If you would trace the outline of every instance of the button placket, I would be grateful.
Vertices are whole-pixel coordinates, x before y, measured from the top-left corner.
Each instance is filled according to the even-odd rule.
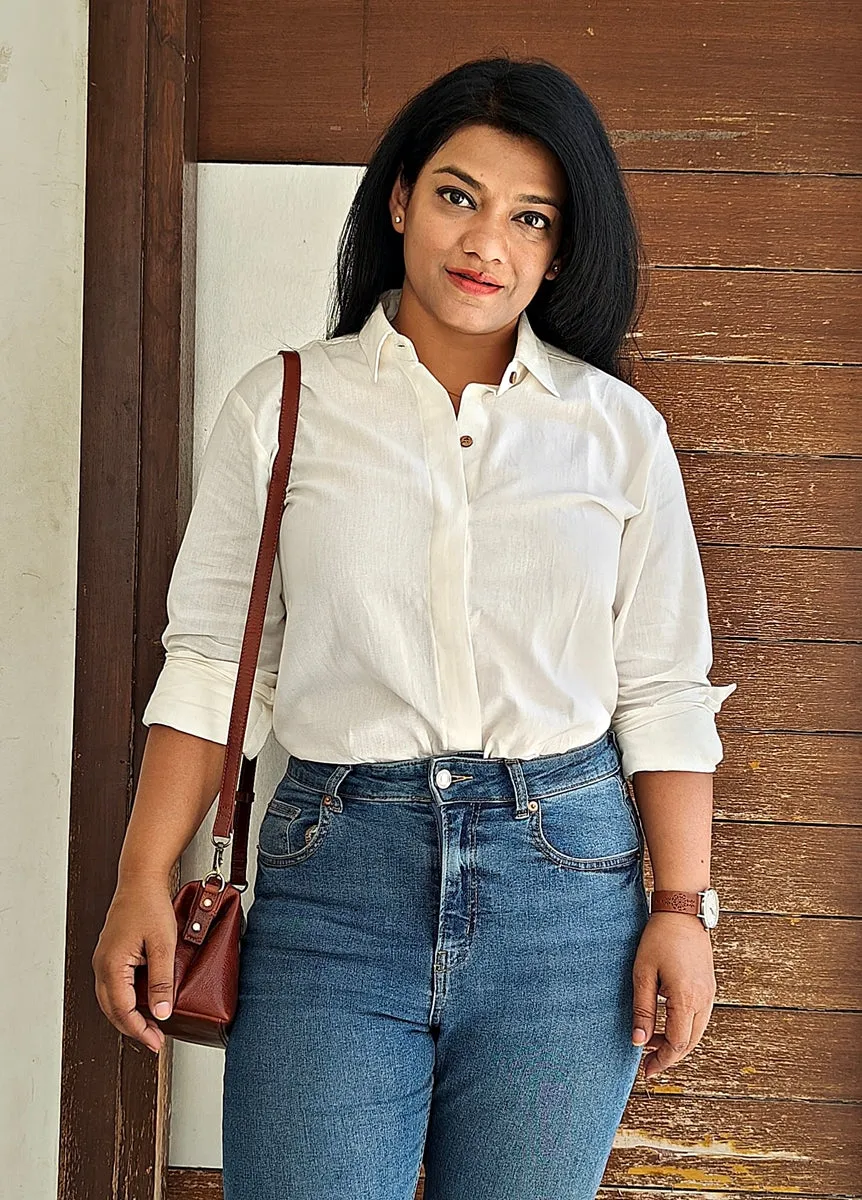
[[[438,666],[440,713],[445,714],[443,736],[449,745],[468,745],[477,741],[481,730],[481,711],[468,607],[469,507],[468,470],[475,470],[475,463],[467,463],[460,445],[453,437],[453,409],[445,390],[421,364],[404,373],[415,391],[426,444],[432,505],[430,613]],[[478,385],[467,384],[459,412],[469,416],[472,426],[475,401],[471,391]]]

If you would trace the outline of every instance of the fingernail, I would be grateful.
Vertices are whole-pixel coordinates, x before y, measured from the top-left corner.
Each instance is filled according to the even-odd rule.
[[[170,1015],[171,1009],[169,1002],[160,1002],[156,1004],[154,1011],[155,1016],[160,1019],[165,1019]]]
[[[632,1038],[634,1044],[640,1044],[646,1041],[646,1031],[640,1028],[636,1028],[633,1033]]]

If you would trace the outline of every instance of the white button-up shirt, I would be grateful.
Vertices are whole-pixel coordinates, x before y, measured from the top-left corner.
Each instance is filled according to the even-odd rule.
[[[519,320],[515,353],[497,386],[471,381],[462,392],[458,414],[446,390],[419,360],[412,342],[391,325],[401,289],[388,290],[358,334],[312,340],[300,348],[302,383],[296,439],[244,750],[252,758],[270,733],[292,755],[327,762],[387,761],[476,749],[488,757],[529,757],[559,753],[597,739],[611,724],[619,741],[626,776],[640,770],[714,771],[723,754],[714,716],[736,685],[711,686],[712,645],[702,568],[677,459],[662,415],[637,389],[536,337],[525,312]],[[284,360],[277,354],[256,364],[230,389],[211,432],[167,596],[166,659],[142,718],[224,744],[271,470],[277,447]]]

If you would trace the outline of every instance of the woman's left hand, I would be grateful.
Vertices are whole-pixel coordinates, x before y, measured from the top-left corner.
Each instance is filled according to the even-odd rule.
[[[681,913],[658,912],[650,915],[641,937],[633,968],[634,999],[633,1043],[645,1046],[647,1051],[642,1060],[645,1078],[650,1078],[684,1058],[699,1042],[709,1022],[716,992],[716,986],[710,933],[697,916]],[[666,998],[665,1028],[663,1033],[655,1031],[658,995]],[[645,1030],[645,1036],[635,1035],[635,1030]]]

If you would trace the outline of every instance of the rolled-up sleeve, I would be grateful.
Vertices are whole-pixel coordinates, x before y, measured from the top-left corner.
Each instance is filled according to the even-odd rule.
[[[258,438],[253,413],[236,389],[231,389],[220,410],[205,449],[191,512],[173,568],[167,596],[167,624],[161,639],[167,655],[141,720],[145,725],[162,724],[226,745],[236,677],[271,472],[271,456]],[[256,757],[269,735],[286,617],[278,554],[272,576],[243,749],[247,757]]]
[[[614,651],[618,680],[618,702],[611,722],[621,750],[623,772],[627,778],[638,771],[665,770],[714,772],[724,753],[714,717],[738,684],[712,685],[708,679],[713,657],[705,581],[678,460],[663,421],[646,475],[641,508],[624,523],[614,610]]]

